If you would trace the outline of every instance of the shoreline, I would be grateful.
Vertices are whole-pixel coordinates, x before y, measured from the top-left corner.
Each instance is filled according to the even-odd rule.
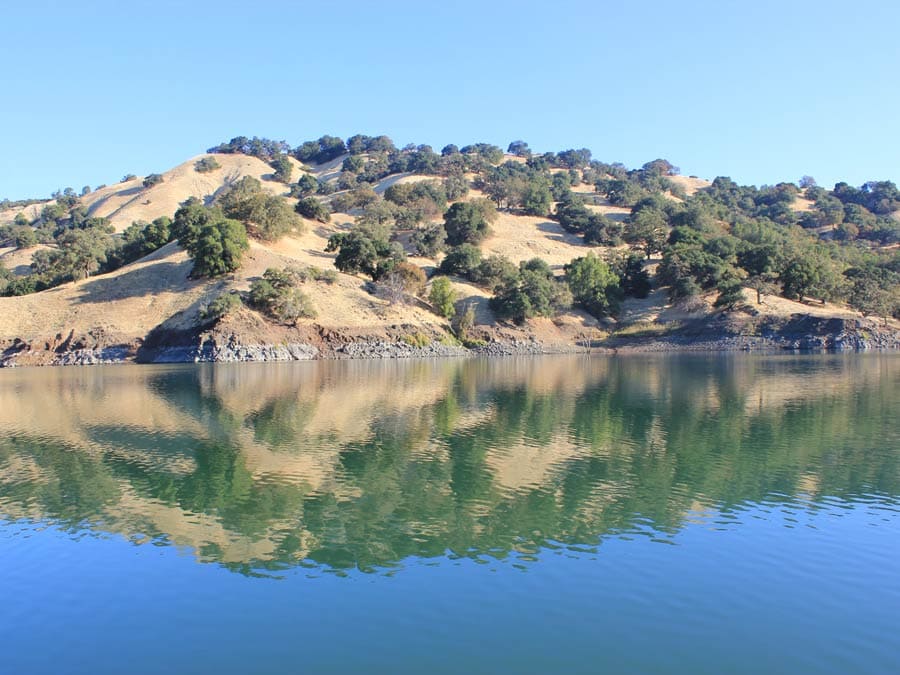
[[[534,339],[496,340],[471,348],[434,342],[419,347],[400,340],[360,339],[320,347],[307,342],[284,342],[278,343],[207,340],[195,345],[158,345],[149,349],[138,343],[101,346],[77,346],[73,348],[37,349],[20,341],[16,349],[4,351],[0,357],[0,368],[79,366],[125,364],[251,363],[272,362],[352,360],[400,360],[426,358],[495,358],[548,355],[607,355],[706,353],[855,353],[900,351],[900,334],[890,330],[876,335],[739,336],[729,335],[699,339],[676,335],[626,339],[614,337],[578,343],[544,343]]]

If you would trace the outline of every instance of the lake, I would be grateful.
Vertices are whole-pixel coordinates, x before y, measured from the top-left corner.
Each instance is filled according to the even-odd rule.
[[[897,673],[900,662],[900,355],[792,355],[742,355],[598,357],[578,356],[459,360],[21,369],[0,373],[0,674],[64,673]]]

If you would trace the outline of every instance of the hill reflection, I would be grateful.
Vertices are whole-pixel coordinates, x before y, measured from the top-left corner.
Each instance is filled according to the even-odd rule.
[[[788,502],[808,509],[824,503],[877,499],[894,505],[900,494],[900,435],[896,420],[900,360],[895,356],[794,357],[554,358],[401,362],[334,362],[270,365],[29,370],[0,373],[0,518],[53,524],[76,533],[91,531],[190,548],[199,559],[247,572],[303,565],[334,571],[394,568],[408,558],[460,556],[527,559],[549,545],[594,546],[605,536],[638,533],[664,539],[677,533],[686,522],[764,502]]]

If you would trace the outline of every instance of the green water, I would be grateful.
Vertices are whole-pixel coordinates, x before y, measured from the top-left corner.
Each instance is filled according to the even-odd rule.
[[[631,358],[546,357],[523,359],[86,368],[0,371],[0,673],[537,672],[822,672],[900,673],[900,358],[892,355],[738,356]]]

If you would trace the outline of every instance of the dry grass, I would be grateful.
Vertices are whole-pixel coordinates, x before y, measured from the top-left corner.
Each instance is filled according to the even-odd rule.
[[[504,255],[516,263],[536,257],[542,258],[553,267],[558,269],[573,259],[599,248],[584,245],[581,238],[567,232],[557,223],[544,218],[500,213],[496,222],[491,225],[491,236],[483,242],[481,247],[485,256],[493,254]]]
[[[145,258],[111,273],[24,297],[0,298],[0,338],[31,340],[99,328],[124,340],[140,338],[157,325],[186,328],[196,322],[199,309],[219,294],[230,289],[244,290],[268,268],[302,264],[331,269],[335,255],[323,252],[330,235],[352,225],[354,216],[339,214],[328,225],[306,220],[304,232],[273,243],[253,242],[242,268],[236,274],[215,280],[190,280],[191,261],[174,243]],[[200,155],[164,173],[164,183],[144,189],[140,178],[99,189],[82,199],[92,215],[108,217],[119,232],[136,220],[151,220],[162,215],[170,216],[187,197],[210,198],[226,185],[247,175],[260,179],[265,189],[274,194],[287,194],[287,186],[266,180],[273,170],[262,160],[242,155],[214,155],[221,168],[201,174],[193,168]],[[447,323],[422,306],[391,305],[365,291],[366,278],[340,274],[335,284],[311,283],[306,287],[319,314],[315,322],[333,328],[376,329],[405,324],[441,331]],[[516,263],[539,256],[558,271],[568,262],[593,250],[603,255],[608,249],[588,246],[547,218],[500,213],[482,247],[484,255],[501,254]],[[669,305],[663,291],[656,291],[646,300],[626,301],[621,323],[670,323],[698,315]],[[526,329],[545,342],[565,341],[596,326],[595,320],[575,310],[553,322],[532,321]],[[755,296],[747,291],[748,303],[766,314],[786,315],[800,313],[822,316],[858,317],[855,312],[832,305],[802,304],[766,295],[764,306],[755,306]],[[460,300],[475,305],[477,325],[497,326],[487,304],[489,293],[465,281],[453,280]],[[18,273],[27,272],[34,250],[0,250],[0,261]],[[612,206],[594,194],[589,209],[622,220],[630,209]],[[338,176],[344,156],[327,163],[306,168],[319,178],[328,179]],[[405,174],[383,179],[375,189],[380,193],[393,184],[436,179],[432,176]],[[677,176],[671,178],[689,194],[709,184],[703,180]],[[414,263],[424,267],[434,266],[434,260],[411,258]],[[573,189],[586,194],[593,193],[592,185],[580,184]],[[36,216],[43,204],[25,209],[27,215]],[[293,159],[295,181],[304,167]],[[15,211],[0,213],[0,219],[13,220]],[[484,196],[477,190],[471,190],[469,199]],[[707,297],[704,307],[708,309],[714,296]],[[798,199],[799,209],[809,206]]]

